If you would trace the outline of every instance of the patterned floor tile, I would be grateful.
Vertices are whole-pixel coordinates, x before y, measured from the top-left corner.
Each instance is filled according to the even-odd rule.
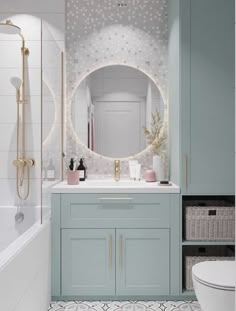
[[[48,311],[201,311],[199,304],[195,301],[89,301],[59,301],[55,302],[52,302],[49,307]]]

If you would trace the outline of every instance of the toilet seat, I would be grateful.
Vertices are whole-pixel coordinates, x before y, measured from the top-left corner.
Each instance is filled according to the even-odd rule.
[[[195,280],[209,287],[227,291],[235,291],[236,267],[234,261],[208,261],[195,264],[192,269],[192,274]]]

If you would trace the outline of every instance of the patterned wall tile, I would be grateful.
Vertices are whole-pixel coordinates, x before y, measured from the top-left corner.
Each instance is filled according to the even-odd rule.
[[[66,151],[69,156],[77,155],[85,157],[88,168],[88,174],[99,175],[113,175],[113,160],[99,155],[89,150],[82,144],[73,128],[71,120],[71,101],[75,91],[82,80],[90,73],[104,66],[113,65],[126,65],[141,70],[151,78],[159,88],[165,103],[165,109],[164,122],[167,129],[167,84],[168,65],[167,67],[168,45],[168,27],[167,0],[77,0],[66,0],[66,42],[67,84],[66,127]],[[135,157],[142,165],[143,169],[150,167],[152,162],[152,155],[149,147]],[[122,175],[128,175],[128,164],[126,158],[121,161],[122,169]],[[168,169],[167,153],[165,156],[166,172]]]

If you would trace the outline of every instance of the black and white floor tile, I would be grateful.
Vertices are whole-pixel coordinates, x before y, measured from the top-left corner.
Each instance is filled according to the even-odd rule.
[[[201,311],[200,307],[198,302],[194,301],[90,301],[92,302],[86,301],[57,301],[51,303],[48,311]]]

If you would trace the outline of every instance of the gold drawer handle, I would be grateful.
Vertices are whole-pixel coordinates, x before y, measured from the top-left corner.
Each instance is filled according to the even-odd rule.
[[[102,209],[133,209],[134,207],[133,203],[133,199],[131,198],[100,198],[99,201],[98,207]]]
[[[114,198],[110,197],[112,198],[101,198],[98,200],[102,203],[109,203],[113,202],[118,203],[132,203],[133,201],[133,199],[131,198],[126,198],[112,197]]]

